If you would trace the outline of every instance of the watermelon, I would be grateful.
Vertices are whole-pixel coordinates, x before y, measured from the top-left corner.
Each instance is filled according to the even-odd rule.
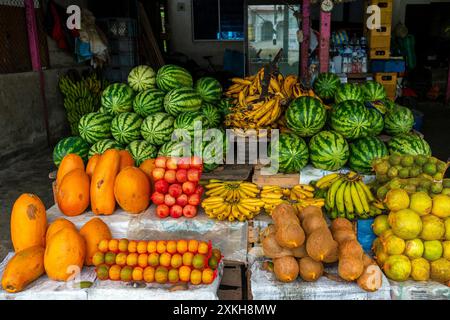
[[[174,89],[184,87],[188,87],[193,88],[193,80],[191,74],[185,69],[181,67],[174,65],[166,65],[159,69],[156,77],[156,81],[158,88],[165,92],[168,92]]]
[[[211,103],[215,103],[219,101],[222,95],[223,89],[219,81],[214,78],[210,77],[203,77],[198,80],[195,85],[195,89],[200,95],[204,102]]]
[[[156,87],[156,73],[150,66],[142,65],[133,68],[129,74],[128,79],[128,83],[131,88],[136,91],[140,92],[151,89]]]
[[[134,113],[122,113],[114,118],[112,121],[111,128],[112,134],[115,140],[116,140],[121,144],[126,145],[132,142],[141,138],[141,127],[143,120],[138,114]]]
[[[382,132],[384,128],[384,120],[382,115],[378,110],[374,108],[370,108],[369,110],[368,108],[370,122],[369,135],[372,136],[377,136],[382,133]]]
[[[161,147],[159,151],[158,156],[169,157],[188,157],[192,155],[192,148],[191,144],[181,141],[170,141],[161,146]]]
[[[350,83],[346,83],[339,88],[338,89],[335,95],[335,103],[338,104],[345,101],[352,100],[358,101],[360,102],[364,102],[364,96],[363,91],[359,85]]]
[[[386,91],[383,85],[377,82],[373,81],[367,81],[362,87],[363,92],[365,101],[371,101],[369,102],[383,100],[387,97]]]
[[[103,92],[101,98],[101,103],[104,108],[106,112],[116,115],[122,113],[131,111],[133,107],[134,92],[129,86],[125,84],[116,83],[107,87]]]
[[[201,130],[208,129],[206,119],[204,115],[200,112],[184,112],[179,115],[175,120],[174,125],[175,130],[184,130],[182,136],[185,136],[184,133],[188,133],[190,137],[194,137],[195,130],[197,129]]]
[[[342,102],[335,106],[334,107],[330,117],[330,125],[333,130],[339,133],[348,139],[357,139],[365,137],[369,135],[371,123],[370,118],[370,114],[364,104],[357,101],[351,100]]]
[[[164,111],[164,101],[165,93],[158,89],[150,89],[139,93],[135,98],[133,102],[133,106],[134,112],[144,118],[150,115],[155,113]]]
[[[91,146],[90,150],[89,151],[89,158],[90,158],[96,154],[102,154],[106,151],[110,149],[114,149],[121,150],[123,149],[123,146],[116,141],[112,139],[107,139],[99,141],[98,142]]]
[[[80,137],[68,137],[59,141],[55,147],[53,151],[53,158],[54,164],[58,167],[65,156],[69,154],[76,154],[80,156],[84,161],[87,161],[88,157],[89,148],[89,144]]]
[[[389,99],[385,99],[381,101],[381,102],[387,111],[390,111],[394,109],[398,106],[395,102]]]
[[[210,128],[217,128],[221,125],[222,119],[222,115],[220,111],[215,105],[208,103],[203,103],[202,108],[201,106],[200,112],[204,115],[205,127]]]
[[[385,130],[388,134],[393,136],[401,134],[410,132],[413,128],[415,122],[413,113],[410,109],[401,106],[397,106],[386,114],[385,119]]]
[[[341,84],[341,80],[336,74],[332,73],[321,73],[317,78],[314,83],[314,92],[322,99],[328,100],[334,97],[337,91]]]
[[[89,113],[82,117],[80,121],[78,126],[80,135],[84,140],[90,144],[93,144],[101,140],[107,139],[111,137],[111,124],[112,116],[108,114],[98,113]]]
[[[431,149],[429,145],[423,138],[416,134],[410,133],[406,133],[393,137],[388,143],[388,149],[391,155],[393,154],[408,155],[420,155],[431,156],[432,154]]]
[[[153,114],[147,117],[142,124],[141,129],[141,133],[144,139],[149,143],[156,146],[160,146],[167,142],[171,140],[171,137],[174,130],[174,123],[175,119],[170,115],[162,112]]]
[[[203,141],[202,155],[204,172],[211,172],[218,168],[219,166],[223,164],[226,155],[227,143],[224,131],[222,137],[223,140],[217,144],[215,138],[210,141]],[[220,148],[219,146],[220,143]]]
[[[220,110],[221,114],[225,116],[231,113],[231,109],[234,107],[233,100],[234,99],[229,98],[225,98],[223,99],[222,99],[218,102],[217,107]]]
[[[271,157],[272,163],[278,163],[279,168],[279,172],[286,173],[298,173],[307,165],[309,158],[309,152],[308,147],[305,141],[300,137],[292,133],[282,133],[279,138],[279,143],[278,150],[271,150]],[[278,157],[278,162],[276,158],[276,157]]]
[[[372,166],[373,161],[377,159],[385,157],[389,154],[388,150],[386,146],[382,140],[376,137],[368,137],[357,140],[350,144],[350,150],[349,167],[353,170],[359,173],[365,174],[369,174],[373,171]]]
[[[140,166],[145,160],[152,159],[156,158],[157,152],[157,148],[147,142],[142,140],[137,140],[139,141],[134,141],[127,146],[126,150],[129,151],[135,161],[136,165],[136,166]]]
[[[331,131],[322,131],[313,137],[310,141],[309,147],[311,163],[312,163],[314,167],[325,170],[334,171],[341,169],[347,163],[349,156],[349,144],[341,134]]]
[[[302,137],[310,137],[318,133],[325,125],[327,117],[325,108],[319,100],[312,97],[301,97],[294,100],[290,105],[286,112],[287,126],[295,133]]]
[[[200,96],[194,89],[188,88],[179,88],[171,91],[167,94],[164,100],[164,105],[165,111],[175,117],[184,112],[194,112],[200,110],[202,104],[202,100]]]

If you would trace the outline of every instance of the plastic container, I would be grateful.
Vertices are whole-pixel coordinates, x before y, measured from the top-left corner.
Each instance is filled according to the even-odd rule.
[[[406,64],[404,60],[400,59],[391,59],[389,60],[372,60],[371,65],[371,69],[372,73],[400,73],[405,72],[406,68]]]

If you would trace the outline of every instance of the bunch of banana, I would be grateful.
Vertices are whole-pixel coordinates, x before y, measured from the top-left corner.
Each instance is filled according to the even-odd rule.
[[[222,197],[209,197],[202,201],[202,206],[207,216],[212,219],[216,219],[220,221],[224,221],[226,220],[231,222],[238,221],[242,222],[253,219],[257,215],[261,212],[262,207],[264,206],[264,202],[259,199],[253,199],[249,198],[245,199],[241,199],[237,201],[227,201]]]
[[[293,92],[292,94],[294,98],[305,97],[312,97],[317,99],[321,101],[322,103],[322,101],[315,93],[312,89],[306,89],[302,87],[300,83],[296,83],[293,88]]]
[[[312,186],[308,185],[301,184],[303,185],[298,185],[294,186],[291,190],[290,199],[293,201],[297,201],[301,200],[312,199],[316,196],[314,194],[316,189]]]
[[[298,212],[300,212],[307,207],[312,206],[323,208],[325,205],[325,199],[315,198],[308,198],[310,199],[298,200],[294,205],[294,206]]]
[[[239,199],[252,198],[256,198],[259,194],[259,189],[255,184],[247,182],[239,181],[230,181],[214,180],[210,180],[208,184],[205,187],[207,191],[205,195],[212,197],[218,196],[222,197],[226,201],[238,201]]]
[[[284,189],[279,186],[264,186],[262,190],[260,195],[261,199],[264,203],[264,208],[267,214],[271,215],[276,206],[287,201],[286,199],[291,196],[291,190],[287,189]]]

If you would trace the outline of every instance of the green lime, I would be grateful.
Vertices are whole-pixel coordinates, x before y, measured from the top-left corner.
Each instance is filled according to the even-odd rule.
[[[410,174],[410,170],[407,168],[403,168],[399,170],[398,176],[401,178],[405,179],[409,178]]]
[[[435,194],[441,194],[443,190],[444,189],[442,184],[438,182],[431,184],[431,192]]]
[[[392,179],[397,177],[399,173],[399,170],[395,167],[391,167],[388,172],[388,177]]]
[[[415,161],[417,165],[422,166],[427,163],[428,159],[429,158],[423,155],[418,155],[415,157]]]
[[[399,155],[391,155],[389,159],[389,163],[393,166],[398,165],[401,163],[402,157]]]
[[[435,175],[437,173],[437,169],[435,164],[432,163],[428,163],[423,166],[423,172],[431,176]]]
[[[422,168],[418,166],[413,166],[410,170],[410,177],[414,178],[415,177],[419,176],[422,172]]]
[[[410,155],[407,155],[403,156],[403,157],[401,161],[401,165],[405,167],[409,167],[413,166],[414,162],[414,157]]]

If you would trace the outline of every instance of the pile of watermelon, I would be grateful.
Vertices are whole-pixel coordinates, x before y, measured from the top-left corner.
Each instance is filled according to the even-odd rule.
[[[189,72],[180,66],[172,65],[166,65],[156,72],[150,66],[138,66],[131,71],[128,78],[128,83],[114,83],[105,88],[101,94],[101,108],[96,112],[91,112],[83,116],[78,123],[79,136],[70,137],[61,140],[54,149],[54,162],[58,166],[62,158],[69,153],[77,153],[86,160],[96,154],[101,154],[110,148],[121,149],[127,149],[132,155],[137,165],[150,158],[154,158],[159,154],[170,155],[180,153],[186,149],[182,142],[172,140],[172,135],[176,131],[193,138],[195,128],[200,120],[201,129],[220,128],[223,121],[222,103],[222,87],[219,81],[210,77],[201,78],[195,82]]]

